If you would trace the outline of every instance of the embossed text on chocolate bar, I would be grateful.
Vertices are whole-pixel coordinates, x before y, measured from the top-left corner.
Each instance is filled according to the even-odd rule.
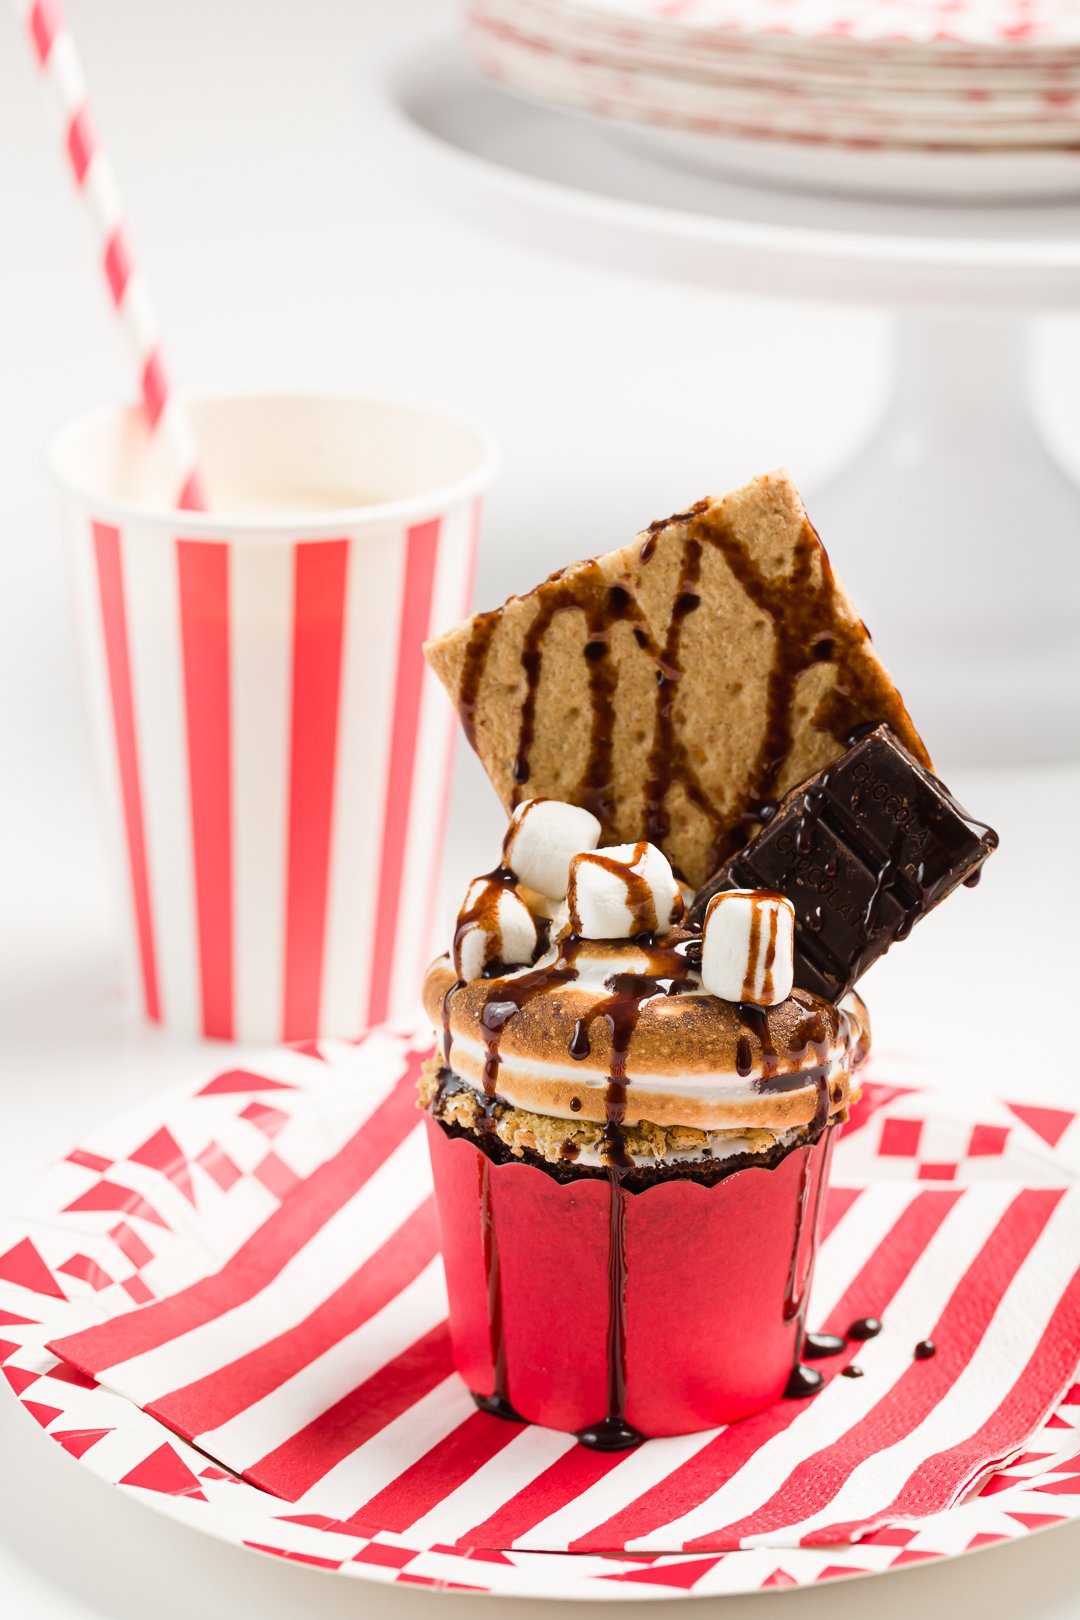
[[[962,883],[976,883],[982,863],[998,843],[994,831],[969,817],[939,780],[913,758],[885,725],[879,727],[855,743],[840,759],[789,795],[750,845],[731,858],[697,895],[690,916],[699,923],[713,894],[732,888],[769,888],[785,894],[796,909],[795,984],[835,1001],[840,998],[894,941],[905,937],[917,921]]]

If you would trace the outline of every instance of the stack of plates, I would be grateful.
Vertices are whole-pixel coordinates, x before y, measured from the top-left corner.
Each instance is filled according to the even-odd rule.
[[[845,184],[846,175],[894,176],[975,175],[978,194],[1080,187],[1080,0],[469,0],[468,35],[473,57],[488,76],[535,100],[621,121],[671,151],[792,181],[814,178]]]

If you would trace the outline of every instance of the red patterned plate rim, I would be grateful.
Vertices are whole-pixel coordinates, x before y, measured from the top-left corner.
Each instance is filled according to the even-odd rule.
[[[46,1435],[91,1472],[168,1516],[227,1542],[321,1570],[387,1583],[512,1596],[594,1599],[700,1597],[798,1587],[883,1573],[998,1545],[1080,1517],[1080,1386],[1073,1387],[1026,1452],[959,1506],[924,1522],[880,1531],[852,1547],[745,1550],[720,1554],[601,1555],[477,1550],[410,1545],[407,1535],[354,1533],[333,1520],[288,1513],[289,1504],[222,1470],[130,1402],[74,1373],[43,1348],[47,1341],[68,1330],[76,1313],[116,1314],[99,1303],[113,1290],[136,1304],[170,1290],[170,1267],[197,1242],[209,1265],[228,1238],[198,1229],[197,1212],[182,1183],[193,1174],[231,1185],[235,1176],[268,1201],[285,1196],[289,1180],[273,1167],[271,1115],[304,1115],[317,1133],[341,1103],[341,1079],[363,1084],[364,1045],[324,1044],[270,1051],[230,1071],[209,1065],[191,1083],[152,1099],[102,1127],[42,1176],[21,1212],[0,1230],[0,1371],[13,1395]],[[265,1156],[243,1169],[208,1152],[182,1167],[167,1151],[195,1109],[242,1117],[269,1136]],[[1053,1149],[1075,1115],[1027,1104],[1019,1127]],[[122,1188],[108,1178],[119,1146],[141,1142],[138,1160],[126,1160]],[[80,1178],[93,1192],[70,1197]],[[409,1037],[382,1030],[380,1039],[405,1041]]]

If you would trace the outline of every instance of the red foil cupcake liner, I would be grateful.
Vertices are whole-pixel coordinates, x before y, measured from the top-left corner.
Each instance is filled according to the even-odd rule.
[[[831,1131],[811,1146],[791,1151],[774,1169],[747,1167],[708,1187],[676,1178],[630,1194],[605,1177],[563,1183],[533,1166],[514,1162],[495,1165],[468,1137],[452,1137],[429,1116],[427,1125],[449,1300],[450,1329],[456,1368],[484,1406],[611,1447],[653,1437],[701,1431],[745,1417],[783,1397],[798,1361],[831,1151]]]

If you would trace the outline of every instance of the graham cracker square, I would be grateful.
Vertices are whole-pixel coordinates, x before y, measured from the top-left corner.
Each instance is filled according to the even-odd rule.
[[[601,819],[604,843],[649,840],[662,848],[685,881],[697,888],[758,829],[782,795],[841,755],[860,731],[886,722],[914,756],[929,766],[929,756],[828,558],[788,475],[779,470],[721,498],[710,498],[639,533],[627,547],[563,569],[531,591],[449,630],[425,645],[425,656],[458,708],[463,725],[507,812],[522,799],[546,796],[585,806]]]

